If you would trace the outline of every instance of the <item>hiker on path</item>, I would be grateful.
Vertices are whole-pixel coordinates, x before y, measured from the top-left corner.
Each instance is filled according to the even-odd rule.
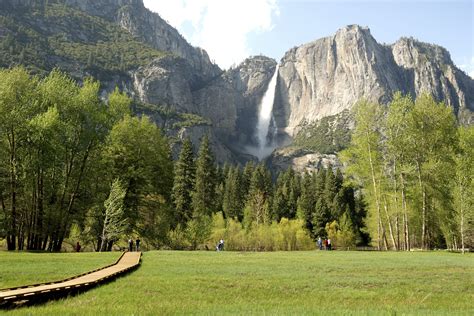
[[[128,251],[131,252],[133,251],[133,242],[132,238],[129,238],[128,243]]]
[[[140,251],[140,241],[139,237],[137,237],[136,242],[136,250],[137,252]]]

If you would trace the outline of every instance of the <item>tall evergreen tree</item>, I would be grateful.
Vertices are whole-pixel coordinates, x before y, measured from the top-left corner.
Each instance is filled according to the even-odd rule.
[[[247,197],[244,215],[247,228],[253,221],[258,224],[270,222],[271,218],[270,210],[272,201],[272,179],[270,173],[263,164],[260,164],[254,169],[250,183],[250,188]]]
[[[172,193],[172,198],[175,209],[174,215],[176,224],[185,225],[187,221],[192,218],[192,193],[194,189],[195,177],[196,170],[191,139],[186,138],[183,143],[179,158],[175,165],[174,181]]]
[[[314,188],[314,183],[313,176],[305,172],[301,181],[301,194],[298,199],[297,206],[297,212],[298,218],[304,220],[307,230],[313,235],[313,213],[316,203],[316,192]]]
[[[210,216],[215,211],[216,193],[216,172],[214,158],[210,148],[208,136],[205,136],[202,140],[196,164],[196,176],[195,185],[192,198],[193,210],[193,216],[200,216],[205,215]]]
[[[224,213],[227,218],[237,218],[240,222],[243,217],[243,212],[244,200],[242,194],[242,182],[240,169],[237,165],[236,167],[230,169],[226,177],[224,189],[223,208]]]

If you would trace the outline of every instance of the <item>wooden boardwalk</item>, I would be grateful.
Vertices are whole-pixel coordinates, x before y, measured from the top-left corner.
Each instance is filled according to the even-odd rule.
[[[141,257],[141,252],[124,252],[116,263],[87,273],[63,280],[55,282],[38,284],[33,285],[0,290],[0,306],[7,306],[13,303],[37,300],[52,299],[59,297],[63,297],[73,293],[91,288],[99,284],[109,281],[118,276],[139,266]]]

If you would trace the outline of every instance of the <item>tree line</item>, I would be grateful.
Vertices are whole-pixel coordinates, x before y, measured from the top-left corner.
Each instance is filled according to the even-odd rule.
[[[265,164],[250,162],[243,166],[217,166],[207,137],[203,138],[198,149],[187,139],[183,140],[179,158],[173,162],[169,141],[158,127],[145,115],[136,116],[131,113],[131,99],[117,90],[101,99],[99,82],[89,79],[79,84],[57,69],[44,78],[31,75],[23,68],[0,70],[0,219],[0,238],[5,239],[9,251],[18,249],[59,251],[67,239],[77,239],[99,251],[111,250],[112,245],[138,234],[149,248],[195,249],[210,248],[215,241],[224,238],[228,249],[245,250],[286,250],[314,248],[314,241],[319,237],[332,239],[335,246],[345,248],[371,244],[379,249],[408,250],[412,248],[467,248],[473,245],[473,196],[474,136],[473,127],[459,127],[451,109],[426,94],[414,100],[398,93],[387,106],[361,101],[354,108],[355,126],[349,148],[341,153],[345,176],[339,169],[327,168],[311,173],[299,174],[290,169],[272,174]]]
[[[234,241],[235,249],[292,249],[313,247],[312,242],[317,236],[339,238],[342,244],[349,246],[367,243],[369,237],[364,231],[365,208],[362,196],[346,185],[341,170],[321,170],[317,173],[300,175],[290,169],[273,175],[264,164],[249,163],[244,167],[227,165],[216,166],[207,136],[202,139],[197,155],[190,140],[184,140],[179,158],[176,162],[172,160],[169,141],[158,127],[146,116],[133,116],[130,109],[132,101],[117,89],[109,94],[105,100],[100,97],[100,83],[88,78],[80,85],[60,71],[54,70],[46,77],[31,76],[23,67],[0,70],[0,237],[5,239],[9,250],[38,250],[59,251],[67,238],[75,238],[93,246],[96,251],[110,250],[112,245],[133,235],[139,235],[149,247],[157,248],[164,247],[194,249],[208,246],[216,234]],[[263,240],[271,235],[274,240],[263,245]]]
[[[473,182],[474,168],[474,127],[458,126],[452,108],[437,102],[429,95],[421,95],[416,100],[396,92],[391,103],[385,106],[363,100],[354,108],[355,126],[349,148],[341,153],[340,157],[347,166],[346,173],[354,185],[361,188],[368,205],[368,230],[376,246],[380,249],[409,250],[414,247],[425,249],[441,248],[464,249],[474,246],[474,186]]]
[[[176,162],[172,198],[174,213],[174,225],[171,230],[170,241],[174,248],[193,249],[209,245],[209,239],[223,239],[232,240],[230,248],[239,250],[314,249],[314,242],[318,237],[325,238],[330,237],[342,247],[351,247],[367,244],[369,237],[364,231],[365,206],[362,197],[349,186],[344,184],[344,177],[339,169],[323,169],[313,173],[300,174],[291,169],[272,175],[271,171],[262,163],[249,162],[244,167],[227,165],[216,167],[207,136],[202,141],[197,157],[195,157],[191,141],[187,138],[183,144],[179,158]],[[278,239],[293,240],[293,246],[283,245]],[[277,234],[286,229],[286,235],[282,237]]]

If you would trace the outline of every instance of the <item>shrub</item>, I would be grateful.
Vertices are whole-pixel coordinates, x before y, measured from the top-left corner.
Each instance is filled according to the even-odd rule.
[[[245,227],[237,220],[232,218],[224,220],[222,213],[217,213],[213,218],[212,230],[210,237],[207,241],[207,246],[214,248],[219,239],[225,239],[225,250],[246,251],[273,251],[308,250],[315,249],[311,237],[304,227],[304,221],[300,220],[289,220],[283,217],[279,223],[275,222],[267,224],[260,224],[258,225],[254,222]]]

